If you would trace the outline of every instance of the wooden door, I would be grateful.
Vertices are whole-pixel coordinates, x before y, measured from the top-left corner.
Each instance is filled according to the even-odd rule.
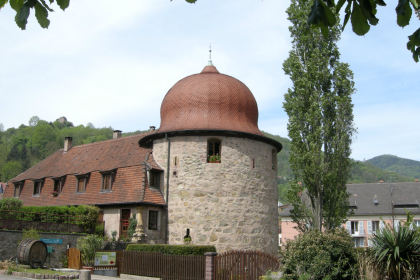
[[[129,225],[129,220],[131,212],[131,210],[129,209],[122,209],[121,216],[121,235],[119,236],[126,237],[127,237],[127,233]]]
[[[82,266],[81,260],[81,256],[80,251],[76,248],[69,248],[68,253],[68,268],[75,269],[79,270]]]

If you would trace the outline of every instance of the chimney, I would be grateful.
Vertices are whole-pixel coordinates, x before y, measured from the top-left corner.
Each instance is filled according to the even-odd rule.
[[[65,137],[64,146],[64,152],[67,152],[72,146],[72,137]]]
[[[118,130],[115,130],[113,134],[113,139],[121,138],[122,136],[122,131]]]
[[[149,132],[150,130],[150,132],[155,131],[156,126],[155,128],[155,126],[150,126]]]

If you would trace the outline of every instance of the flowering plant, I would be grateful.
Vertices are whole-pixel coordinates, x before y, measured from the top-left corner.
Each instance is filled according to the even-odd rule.
[[[210,154],[208,159],[211,163],[211,161],[220,161],[221,157],[217,154],[216,155],[210,156]]]
[[[54,196],[58,196],[59,192],[58,194],[58,191],[52,191],[50,194]]]

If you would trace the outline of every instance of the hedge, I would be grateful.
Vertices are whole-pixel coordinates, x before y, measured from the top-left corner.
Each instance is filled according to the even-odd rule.
[[[128,251],[154,252],[158,252],[169,255],[203,255],[208,252],[216,252],[215,246],[211,246],[183,245],[178,245],[156,244],[129,244],[126,249]]]
[[[26,214],[22,220],[36,221],[40,218],[35,213],[51,214],[62,215],[69,215],[74,217],[78,217],[75,222],[79,225],[86,227],[88,227],[96,225],[99,214],[99,208],[95,206],[88,205],[70,206],[22,206],[22,202],[15,198],[9,198],[0,200],[0,210],[12,210],[33,213],[35,214]],[[48,221],[55,222],[66,222],[63,220],[59,217],[55,216],[50,216]]]

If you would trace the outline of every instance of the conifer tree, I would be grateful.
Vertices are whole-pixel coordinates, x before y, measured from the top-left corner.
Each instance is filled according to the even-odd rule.
[[[337,44],[340,38],[340,26],[335,26],[329,29],[328,36],[323,36],[319,29],[308,28],[307,18],[312,2],[307,0],[292,0],[290,6],[287,11],[288,17],[292,24],[289,28],[291,34],[293,47],[283,65],[284,72],[290,76],[294,86],[288,90],[283,106],[289,117],[288,132],[291,142],[291,149],[290,162],[295,177],[287,198],[294,208],[291,212],[293,220],[297,223],[298,230],[305,231],[309,228],[322,229],[322,225],[327,229],[338,227],[346,218],[348,209],[346,184],[348,181],[351,164],[350,158],[352,138],[356,131],[353,125],[353,108],[351,96],[355,91],[352,72],[348,64],[339,62],[340,56]]]

